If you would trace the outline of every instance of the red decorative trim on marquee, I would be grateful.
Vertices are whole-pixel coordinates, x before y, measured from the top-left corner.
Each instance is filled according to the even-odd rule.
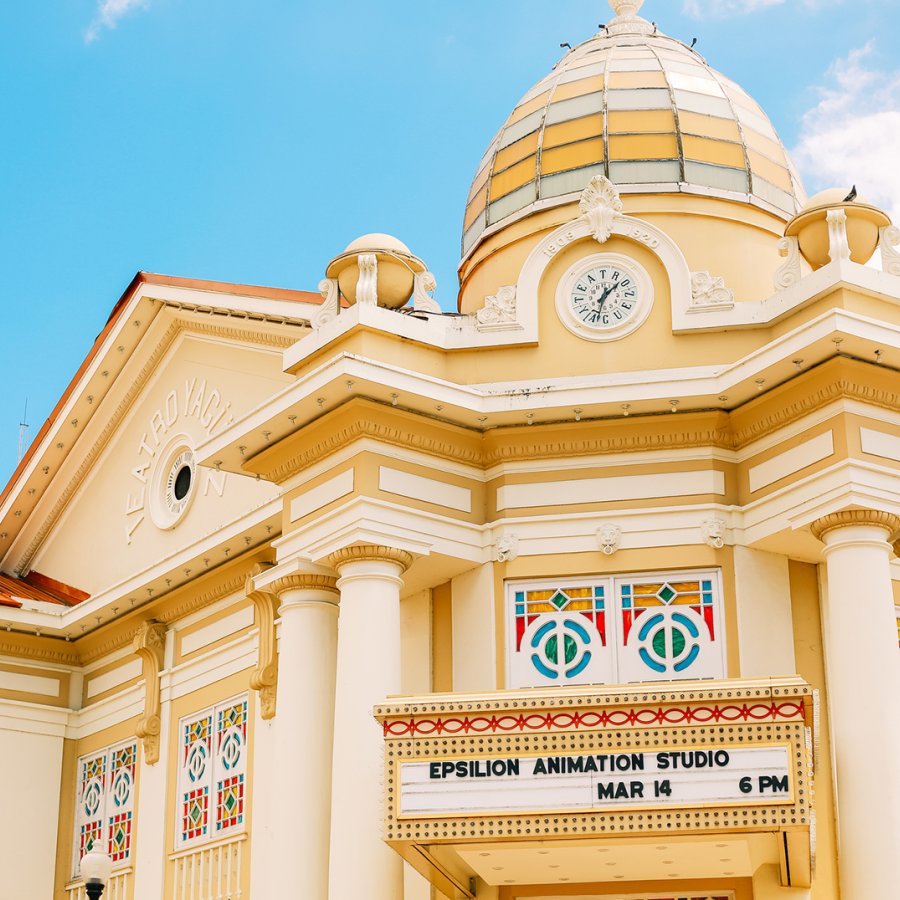
[[[750,722],[770,720],[802,720],[806,717],[803,702],[779,702],[708,707],[572,712],[525,713],[517,715],[486,716],[442,719],[418,719],[386,721],[384,725],[384,737],[397,737],[538,731],[551,728],[565,731],[615,727]]]

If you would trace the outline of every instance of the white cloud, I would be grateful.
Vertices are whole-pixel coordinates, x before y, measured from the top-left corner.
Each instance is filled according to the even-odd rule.
[[[900,167],[898,163],[897,142],[900,137],[900,68],[888,71],[877,68],[872,61],[876,44],[870,43],[834,63],[829,70],[826,84],[817,88],[821,100],[803,116],[801,131],[793,156],[811,193],[824,188],[856,184],[862,195],[891,214],[895,221],[900,221]]]
[[[94,19],[88,27],[85,33],[85,41],[89,43],[97,41],[105,29],[114,29],[123,17],[136,10],[146,8],[151,0],[98,0],[98,7]]]

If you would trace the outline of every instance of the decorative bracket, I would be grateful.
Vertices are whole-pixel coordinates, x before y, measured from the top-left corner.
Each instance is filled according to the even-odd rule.
[[[900,252],[897,248],[900,244],[900,230],[897,226],[891,225],[880,230],[880,245],[883,271],[889,274],[900,276]]]
[[[722,549],[725,543],[726,531],[726,521],[715,517],[701,522],[701,530],[706,544],[715,549]]]
[[[851,254],[847,232],[847,214],[843,208],[837,208],[827,210],[827,221],[829,240],[829,253],[831,261],[849,261]]]
[[[496,541],[494,559],[498,562],[513,562],[518,556],[518,536],[514,534],[504,534]]]
[[[323,298],[323,303],[311,318],[311,326],[315,329],[320,328],[336,318],[339,313],[339,287],[337,279],[325,278],[319,284],[319,290]]]
[[[483,308],[475,312],[476,328],[481,332],[502,331],[522,328],[517,319],[517,291],[515,286],[504,286],[499,289],[496,295],[487,297]]]
[[[776,272],[774,281],[776,289],[788,289],[800,281],[802,276],[801,259],[799,244],[799,239],[795,236],[789,236],[781,239],[778,244],[779,256],[786,259]]]
[[[691,274],[691,281],[692,297],[689,312],[713,310],[730,309],[734,307],[734,292],[725,286],[723,277],[712,277],[709,272],[697,272]]]
[[[250,688],[259,692],[261,718],[267,721],[275,717],[276,707],[278,661],[275,622],[279,605],[278,595],[273,592],[254,589],[254,577],[271,568],[271,564],[261,563],[255,566],[253,570],[247,577],[245,585],[246,596],[253,603],[258,634],[258,655],[257,666],[250,675]]]
[[[154,765],[159,761],[161,724],[160,711],[161,707],[159,675],[163,667],[164,661],[166,625],[153,619],[143,623],[135,635],[133,643],[133,651],[142,659],[145,685],[144,716],[137,722],[136,735],[142,741],[145,764]]]
[[[425,271],[414,276],[414,287],[413,298],[415,311],[442,315],[442,309],[433,295],[437,287],[436,278],[431,272]]]
[[[581,218],[587,221],[593,236],[600,244],[607,243],[612,233],[614,221],[617,215],[621,214],[623,210],[623,205],[617,188],[609,179],[602,175],[596,175],[591,180],[588,186],[582,194],[580,202]]]
[[[356,301],[361,305],[377,305],[378,262],[376,253],[363,253],[358,256],[359,279],[357,284]]]
[[[621,527],[611,523],[607,523],[598,529],[596,535],[600,548],[605,555],[610,556],[617,552],[621,545],[622,531]]]

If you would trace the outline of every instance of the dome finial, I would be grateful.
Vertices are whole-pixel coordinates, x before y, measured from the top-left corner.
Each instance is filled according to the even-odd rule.
[[[632,18],[637,16],[645,0],[609,0],[611,6],[613,10],[619,18]]]

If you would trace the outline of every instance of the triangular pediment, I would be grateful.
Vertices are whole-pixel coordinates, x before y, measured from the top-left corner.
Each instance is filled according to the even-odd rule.
[[[105,359],[98,353],[96,378],[83,378],[69,404],[90,418],[82,426],[72,448],[65,448],[66,430],[47,436],[16,487],[23,501],[43,474],[51,480],[26,516],[6,517],[17,529],[4,556],[3,570],[16,577],[33,570],[96,596],[143,585],[172,572],[186,577],[184,565],[213,568],[269,537],[277,520],[278,488],[255,478],[199,465],[193,450],[251,412],[292,380],[282,371],[282,351],[304,333],[303,319],[278,322],[277,317],[216,315],[182,302],[176,305],[146,298],[124,317],[140,328],[142,313],[153,317],[131,348],[123,344],[130,334],[110,335]],[[55,468],[44,462],[63,450],[65,456]],[[96,395],[106,379],[110,381],[101,399]]]

